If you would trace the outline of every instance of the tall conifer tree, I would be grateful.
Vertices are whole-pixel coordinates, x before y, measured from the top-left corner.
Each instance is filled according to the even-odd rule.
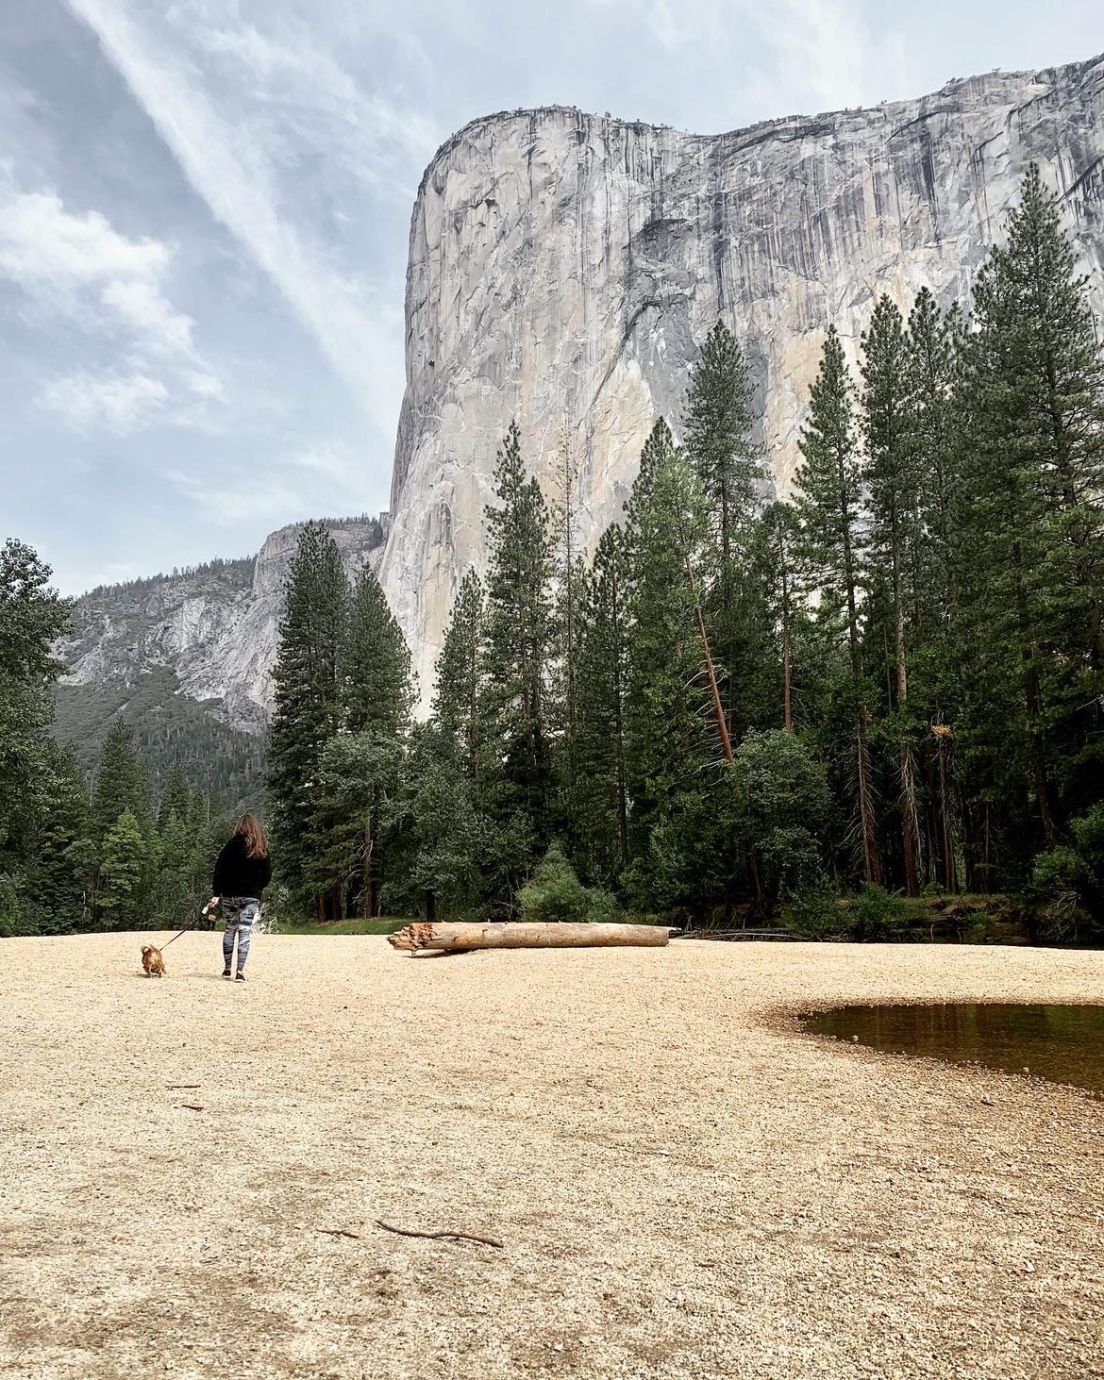
[[[536,480],[525,475],[518,426],[512,422],[497,457],[495,480],[496,503],[485,509],[489,558],[484,633],[484,672],[487,737],[496,815],[502,819],[519,810],[531,820],[538,843],[547,841],[552,823],[551,713],[548,698],[554,628],[551,587],[553,560],[548,508]]]
[[[101,841],[109,833],[122,813],[130,811],[143,829],[148,828],[152,812],[150,783],[148,770],[135,751],[133,730],[125,720],[117,717],[112,724],[101,752],[92,798],[92,818]]]
[[[752,405],[753,391],[742,349],[724,324],[718,321],[708,336],[691,375],[684,426],[686,453],[698,476],[709,505],[716,564],[707,609],[712,643],[723,668],[722,692],[730,737],[737,738],[747,723],[748,707],[740,705],[738,663],[754,649],[742,622],[753,620],[757,611],[747,589],[748,540],[754,519],[763,472],[763,454],[751,438],[755,420]]]
[[[591,571],[581,590],[578,655],[577,780],[571,799],[586,879],[606,885],[614,884],[629,862],[629,809],[625,735],[628,646],[627,567],[623,529],[615,525],[607,529],[599,542]]]
[[[801,552],[805,578],[820,594],[822,619],[830,625],[839,621],[845,631],[850,659],[856,789],[864,878],[878,884],[882,877],[869,750],[868,713],[865,698],[860,622],[862,558],[864,545],[861,478],[855,431],[854,388],[836,328],[830,325],[817,378],[812,387],[810,413],[799,443],[803,461],[795,477],[800,494],[797,505],[801,528]]]
[[[962,452],[961,419],[956,416],[955,391],[962,323],[956,305],[943,313],[928,288],[921,288],[911,311],[905,340],[911,408],[909,440],[915,454],[921,532],[914,579],[915,618],[918,642],[914,662],[922,676],[923,704],[931,720],[925,754],[932,814],[930,849],[933,867],[947,891],[958,889],[957,855],[959,802],[957,776],[953,769],[955,740],[962,704],[962,652],[960,648],[960,578],[956,569],[965,554],[961,548],[961,489],[959,471]]]
[[[964,619],[973,688],[968,745],[979,773],[989,782],[988,812],[1000,811],[1011,854],[1022,853],[1025,842],[1016,826],[1014,773],[1019,762],[1020,792],[1036,818],[1040,843],[1053,848],[1062,830],[1064,778],[1090,738],[1099,736],[1102,659],[1100,620],[1104,525],[1099,499],[1104,478],[1104,368],[1082,279],[1054,197],[1045,191],[1036,166],[1024,178],[1021,205],[1009,216],[1007,244],[993,249],[975,284],[972,329],[965,341],[961,407],[970,429],[962,482],[970,563],[963,563]],[[1003,726],[1004,746],[993,733],[994,718]]]
[[[435,670],[435,691],[432,710],[432,718],[455,750],[471,784],[475,786],[482,778],[481,737],[481,715],[483,711],[483,650],[484,592],[478,575],[473,569],[464,577],[453,605],[451,617]]]
[[[320,786],[321,761],[327,743],[339,730],[342,709],[341,656],[347,615],[348,591],[338,550],[330,533],[318,523],[304,527],[287,576],[286,598],[275,670],[275,707],[270,731],[268,784],[277,857],[283,875],[301,901],[311,900],[320,920],[330,911],[341,914],[340,894],[326,896],[319,886],[314,863],[325,845]]]
[[[381,737],[395,737],[407,728],[412,707],[412,691],[410,677],[410,654],[401,630],[391,611],[375,573],[366,565],[358,577],[350,599],[341,653],[342,703],[343,727],[350,733],[366,732]]]
[[[697,583],[709,542],[706,501],[696,476],[660,420],[650,437],[627,511],[629,570],[625,722],[626,769],[632,806],[630,844],[634,856],[632,887],[640,899],[686,898],[688,886],[709,888],[702,865],[712,841],[701,827],[705,804],[703,769],[718,755],[698,619],[700,608]]]
[[[869,559],[883,571],[887,580],[892,627],[893,703],[897,749],[904,878],[907,895],[918,896],[921,882],[921,831],[913,741],[916,736],[908,716],[908,672],[920,547],[920,483],[912,425],[914,417],[904,324],[898,307],[885,295],[878,300],[867,332],[862,337],[863,356],[861,366],[863,381],[861,425],[865,451],[865,484],[870,509]]]

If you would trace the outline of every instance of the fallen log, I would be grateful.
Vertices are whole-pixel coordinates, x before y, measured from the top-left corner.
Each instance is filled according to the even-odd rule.
[[[670,933],[669,927],[624,923],[535,923],[513,922],[430,923],[414,923],[388,937],[388,942],[396,949],[413,953],[425,950],[465,950],[507,948],[559,948],[625,946],[667,946]]]

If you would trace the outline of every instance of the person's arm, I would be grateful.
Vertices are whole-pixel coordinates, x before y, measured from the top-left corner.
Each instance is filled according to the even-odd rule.
[[[272,866],[270,857],[266,854],[262,861],[261,878],[262,876],[262,889],[268,885],[271,880],[272,874]]]
[[[228,862],[228,854],[231,846],[232,840],[222,847],[215,865],[213,879],[213,893],[212,902],[216,901],[226,890],[226,877]]]

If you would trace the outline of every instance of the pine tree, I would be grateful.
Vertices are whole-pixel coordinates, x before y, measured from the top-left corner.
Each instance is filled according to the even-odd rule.
[[[960,580],[956,569],[962,558],[961,541],[959,464],[962,452],[960,419],[955,414],[955,393],[961,323],[957,307],[941,312],[932,294],[924,287],[918,294],[909,317],[905,343],[912,413],[909,427],[918,481],[920,538],[913,580],[916,640],[913,662],[921,682],[920,701],[931,719],[925,757],[932,814],[929,830],[931,863],[947,891],[957,890],[958,805],[956,776],[953,770],[955,729],[962,705],[962,652],[960,648]]]
[[[861,424],[865,451],[864,475],[870,524],[868,560],[887,575],[892,626],[893,700],[891,707],[895,711],[903,859],[905,889],[909,896],[919,895],[921,834],[913,740],[916,732],[908,717],[908,665],[920,547],[920,481],[912,427],[914,414],[904,326],[898,307],[885,295],[878,300],[867,332],[862,337],[863,356],[861,368],[863,383]]]
[[[794,696],[795,670],[794,662],[797,613],[796,573],[798,530],[797,517],[792,504],[776,501],[766,507],[756,525],[750,545],[750,576],[767,626],[773,633],[776,644],[770,655],[757,658],[761,666],[777,668],[777,675],[771,678],[772,686],[776,687],[774,712],[764,708],[754,721],[758,727],[777,721],[777,700],[780,693],[782,726],[786,732],[793,733],[795,721]]]
[[[108,928],[117,930],[147,928],[149,919],[146,908],[144,876],[147,860],[147,847],[139,821],[131,811],[124,810],[104,839],[101,867],[101,887],[97,901]]]
[[[633,900],[648,908],[711,893],[718,864],[708,820],[708,798],[703,770],[718,755],[698,617],[700,610],[696,581],[709,541],[705,500],[696,477],[681,453],[672,448],[667,427],[660,421],[650,438],[627,511],[629,567],[625,724],[626,773],[631,801],[630,842],[633,860],[625,880]]]
[[[191,788],[181,764],[175,763],[171,771],[168,784],[161,796],[158,813],[158,827],[162,830],[166,827],[170,819],[174,814],[182,821],[187,822],[191,804]]]
[[[630,860],[625,732],[628,655],[627,563],[624,533],[617,525],[608,528],[598,544],[592,568],[580,591],[577,681],[576,766],[575,788],[570,798],[582,859],[586,879],[604,886],[614,884]]]
[[[326,916],[327,903],[332,913],[341,915],[340,888],[329,888],[329,896],[318,884],[315,861],[325,845],[320,793],[321,760],[327,743],[339,729],[342,705],[341,658],[349,595],[337,547],[326,528],[312,523],[303,529],[287,576],[285,609],[280,625],[278,654],[274,670],[275,706],[270,730],[268,787],[276,852],[283,877],[302,902],[310,900],[320,919]]]
[[[987,313],[999,301],[1011,314],[1012,336],[1004,360],[1003,391],[1015,465],[1031,474],[1050,515],[1046,537],[1052,559],[1058,562],[1059,603],[1056,610],[1064,615],[1063,639],[1069,652],[1080,651],[1096,672],[1104,669],[1104,630],[1101,613],[1104,567],[1104,356],[1088,299],[1088,278],[1078,274],[1075,248],[1063,223],[1059,199],[1044,188],[1038,166],[1032,164],[1023,181],[1020,206],[1009,215],[1007,247],[992,250],[986,286],[976,304],[977,325],[983,331],[992,323]]]
[[[759,612],[746,591],[747,544],[764,475],[762,450],[751,440],[755,419],[752,407],[753,391],[744,357],[737,341],[720,321],[709,333],[691,377],[684,425],[686,453],[697,474],[710,506],[710,525],[714,540],[716,565],[707,611],[712,641],[722,666],[722,693],[730,738],[737,739],[748,721],[748,706],[740,706],[738,664],[750,652],[745,624]]]
[[[395,834],[394,822],[401,796],[405,747],[399,736],[365,732],[335,735],[325,746],[320,764],[319,819],[316,853],[307,863],[306,876],[318,890],[331,894],[335,915],[343,913],[347,899],[349,910],[366,918],[378,915],[383,887],[389,878],[388,865]]]
[[[796,476],[803,578],[820,593],[820,618],[830,629],[838,620],[846,631],[851,673],[850,693],[855,740],[855,772],[864,878],[878,884],[882,876],[868,742],[868,710],[865,702],[860,634],[861,564],[864,546],[861,483],[855,432],[853,385],[836,328],[830,325],[818,376],[812,387],[810,413],[799,443],[803,459]]]
[[[397,737],[408,727],[413,700],[410,679],[410,654],[401,630],[389,608],[381,586],[371,568],[366,566],[356,582],[350,603],[341,657],[343,719],[346,730],[353,733],[365,732],[385,738]]]
[[[174,807],[159,828],[155,842],[156,869],[153,876],[151,910],[164,924],[180,927],[187,923],[202,895],[210,885],[206,831],[193,828],[187,812],[180,814]]]
[[[996,833],[1007,840],[1005,865],[1030,853],[1032,842],[1017,823],[1017,796],[1031,806],[1044,847],[1054,847],[1061,829],[1060,760],[1078,753],[1099,719],[1101,526],[1098,498],[1104,473],[1104,372],[1081,279],[1053,197],[1044,192],[1037,167],[1024,179],[1022,204],[1009,218],[1008,244],[993,249],[975,284],[972,329],[964,343],[960,406],[970,434],[962,480],[965,540],[970,559],[962,565],[963,628],[971,696],[967,752],[975,782],[981,782],[985,815],[1000,814]],[[1009,741],[1002,745],[993,730],[998,721]]]
[[[91,920],[91,892],[96,860],[92,832],[88,792],[71,751],[49,744],[45,753],[38,781],[38,803],[34,850],[27,868],[27,893],[34,898],[39,934],[65,933],[88,928]]]
[[[392,914],[423,913],[428,921],[470,913],[478,904],[484,892],[484,854],[488,832],[476,806],[473,783],[454,739],[435,722],[414,729],[410,761],[405,772],[394,819],[397,865],[385,892],[385,901]]]
[[[469,780],[475,786],[481,781],[482,771],[480,721],[483,702],[483,643],[484,597],[482,584],[476,572],[470,570],[463,580],[453,606],[450,621],[435,669],[435,692],[431,716],[444,735],[454,743]]]
[[[526,477],[522,461],[520,434],[512,422],[498,455],[495,477],[496,504],[485,509],[489,558],[484,633],[485,737],[495,817],[502,821],[517,811],[531,819],[538,843],[546,841],[552,825],[551,712],[548,697],[554,629],[551,596],[553,561],[548,510],[536,480]]]
[[[576,676],[578,651],[580,590],[586,575],[579,529],[579,468],[569,429],[565,424],[553,470],[553,498],[549,512],[553,551],[553,571],[556,588],[554,665],[557,672],[554,699],[560,714],[559,778],[565,795],[570,801],[576,778],[577,714]]]
[[[35,846],[35,828],[43,802],[41,788],[48,755],[46,731],[52,717],[51,684],[62,668],[51,652],[54,642],[69,628],[70,606],[49,586],[51,571],[29,546],[10,538],[0,550],[0,882],[8,876],[7,889],[17,909],[22,909],[15,895],[23,885],[25,869]]]
[[[151,789],[148,770],[140,760],[135,749],[133,731],[125,720],[118,718],[112,724],[102,750],[92,795],[92,819],[98,838],[102,841],[113,828],[122,812],[131,812],[144,832],[148,831],[152,815]]]
[[[924,605],[924,615],[947,629],[957,601],[954,567],[959,495],[958,464],[961,448],[958,442],[955,412],[955,392],[961,322],[956,306],[942,313],[931,291],[922,287],[910,312],[905,340],[906,363],[911,414],[908,426],[916,473],[923,540],[921,547],[922,560],[916,580],[919,604]],[[927,598],[919,598],[919,590],[927,590]]]

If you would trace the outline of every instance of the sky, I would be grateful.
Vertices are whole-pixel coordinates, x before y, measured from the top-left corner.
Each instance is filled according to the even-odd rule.
[[[422,171],[440,143],[469,120],[498,110],[559,103],[709,134],[772,118],[919,96],[953,77],[1078,61],[1104,51],[1104,13],[1099,0],[929,0],[923,5],[864,0],[249,0],[0,0],[0,533],[35,545],[66,593],[258,549],[269,530],[310,517],[376,512],[387,507],[394,439],[404,380],[403,297],[410,212]]]

